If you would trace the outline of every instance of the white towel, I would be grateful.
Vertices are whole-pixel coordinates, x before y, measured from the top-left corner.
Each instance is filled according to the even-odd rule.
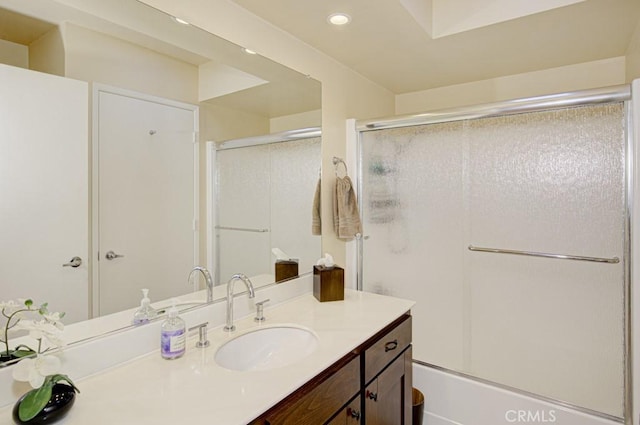
[[[357,202],[352,182],[348,176],[341,178],[337,176],[335,191],[334,190],[333,209],[334,229],[339,239],[352,239],[357,233],[362,233],[362,229]]]
[[[321,179],[318,179],[313,201],[312,212],[312,235],[321,235]]]

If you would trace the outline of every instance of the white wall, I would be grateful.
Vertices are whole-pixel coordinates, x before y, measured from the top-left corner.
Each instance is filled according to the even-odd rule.
[[[29,54],[28,47],[23,45],[0,39],[0,62],[8,65],[25,68],[29,68]]]
[[[628,84],[633,80],[640,77],[640,20],[636,27],[626,53],[626,80]]]
[[[55,75],[65,76],[65,55],[61,29],[57,27],[42,35],[38,40],[31,43],[29,47],[29,61],[30,69]]]
[[[401,115],[464,106],[473,105],[540,95],[625,84],[625,57],[621,56],[597,61],[514,75],[456,85],[409,93],[396,96],[396,114]],[[640,45],[637,54],[640,61]]]
[[[71,24],[66,24],[63,32],[65,45],[66,77],[111,85],[169,99],[190,103],[198,103],[198,67],[115,38]]]
[[[311,111],[280,117],[275,117],[270,120],[270,133],[275,133],[303,128],[316,127],[321,123],[322,117],[322,111],[320,108],[319,110]]]

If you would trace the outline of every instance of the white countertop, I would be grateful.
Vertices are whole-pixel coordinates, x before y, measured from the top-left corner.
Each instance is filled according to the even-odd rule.
[[[254,323],[252,315],[236,321],[236,332],[229,334],[220,327],[211,329],[208,334],[211,345],[204,349],[195,348],[195,338],[189,338],[186,356],[170,361],[162,359],[158,350],[92,376],[75,382],[81,391],[70,413],[59,423],[65,425],[133,424],[144,425],[199,423],[233,425],[244,425],[264,412],[397,318],[412,308],[415,302],[368,293],[345,290],[345,301],[320,303],[309,293],[273,307],[265,306],[266,321],[262,324]],[[307,357],[291,365],[272,370],[243,372],[227,370],[217,365],[214,360],[214,354],[220,345],[238,335],[260,326],[271,326],[278,324],[293,324],[311,328],[320,340],[317,350]],[[10,423],[11,406],[0,410],[0,423]]]

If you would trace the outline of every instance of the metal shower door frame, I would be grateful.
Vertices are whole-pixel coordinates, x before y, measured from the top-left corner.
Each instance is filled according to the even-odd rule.
[[[624,397],[623,418],[617,417],[494,382],[434,365],[414,360],[414,362],[473,380],[573,409],[585,413],[624,423],[628,425],[632,425],[633,414],[631,328],[631,262],[631,253],[632,209],[634,198],[634,146],[633,121],[631,107],[632,92],[630,84],[531,97],[423,113],[376,119],[355,121],[356,133],[357,195],[361,220],[363,220],[362,192],[363,170],[363,148],[362,133],[369,131],[466,120],[520,114],[591,105],[613,103],[624,103],[626,139],[625,151],[624,254],[623,260],[624,282],[623,352],[624,356]],[[356,282],[357,290],[363,291],[363,259],[364,237],[356,238]]]

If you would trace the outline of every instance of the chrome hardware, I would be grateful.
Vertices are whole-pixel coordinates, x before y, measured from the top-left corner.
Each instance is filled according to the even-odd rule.
[[[269,228],[245,228],[235,227],[219,226],[215,226],[216,229],[223,230],[241,231],[248,232],[264,233],[269,232]]]
[[[468,250],[472,251],[507,254],[530,256],[549,258],[574,260],[594,262],[615,264],[620,262],[618,257],[609,258],[593,257],[559,254],[536,252],[501,249],[489,248],[476,247],[472,245],[468,245]]]
[[[236,274],[232,276],[227,285],[227,306],[226,325],[223,329],[228,332],[232,332],[236,329],[233,323],[233,314],[234,284],[236,280],[241,280],[245,285],[249,293],[249,298],[254,298],[255,294],[253,285],[249,278],[243,274]]]
[[[339,177],[339,173],[338,170],[340,165],[343,165],[344,169],[344,175],[346,176],[348,175],[348,171],[347,166],[345,162],[342,158],[336,157],[335,156],[332,158],[332,162],[334,165],[335,173],[336,177]]]
[[[67,263],[65,263],[61,266],[66,267],[71,267],[76,268],[82,265],[82,260],[80,257],[76,256],[75,256]]]
[[[191,277],[194,272],[198,271],[202,273],[205,279],[207,287],[207,303],[211,303],[213,300],[213,283],[211,275],[209,271],[205,267],[199,266],[195,266],[190,273],[188,279],[188,283],[192,282],[191,281]]]
[[[396,349],[398,346],[398,341],[397,339],[386,343],[385,346],[385,352],[391,351]]]
[[[347,407],[347,416],[348,416],[357,420],[361,419],[360,418],[360,412],[353,409],[349,407],[348,409]]]
[[[374,401],[377,401],[377,393],[372,392],[368,390],[366,392],[366,398],[368,398]]]
[[[198,348],[203,348],[207,347],[211,344],[210,343],[207,339],[207,330],[208,322],[205,322],[200,324],[193,327],[189,328],[189,332],[193,330],[198,329],[199,334],[199,338],[198,342],[194,345]]]
[[[113,251],[109,251],[105,254],[105,258],[108,260],[111,260],[124,257],[124,255],[117,254]]]
[[[264,316],[264,303],[268,302],[271,300],[269,299],[265,299],[265,300],[258,302],[255,303],[256,307],[256,317],[254,317],[254,321],[258,322],[262,322],[266,320]]]

